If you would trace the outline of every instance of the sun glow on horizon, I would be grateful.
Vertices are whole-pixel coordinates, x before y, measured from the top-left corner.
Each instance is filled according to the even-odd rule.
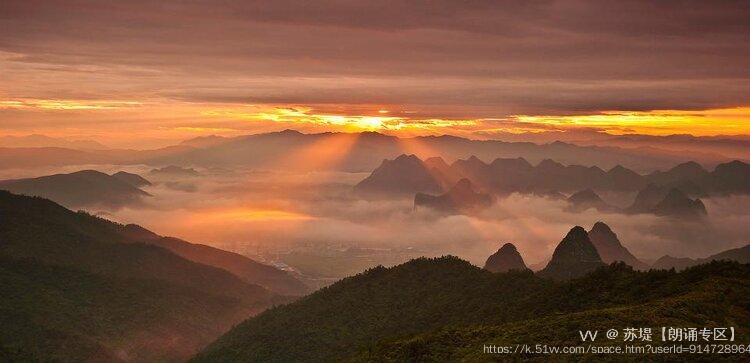
[[[735,135],[750,134],[750,107],[736,107],[738,108],[715,109],[691,111],[683,110],[625,111],[605,111],[597,114],[560,116],[536,116],[518,115],[512,117],[519,122],[529,124],[543,124],[567,128],[579,128],[584,127],[597,128],[611,134],[620,135],[633,133],[651,135],[691,134],[697,136]]]
[[[142,105],[142,102],[130,101],[106,100],[68,100],[46,99],[15,99],[11,100],[0,100],[0,109],[29,109],[52,110],[64,111],[67,110],[111,110],[129,107],[134,107]]]
[[[750,106],[702,110],[605,111],[571,115],[522,114],[498,117],[440,117],[440,113],[405,105],[294,105],[215,103],[195,103],[161,99],[135,100],[92,100],[0,98],[0,109],[31,120],[49,119],[48,126],[19,129],[8,128],[2,133],[16,135],[37,133],[55,137],[81,138],[87,134],[109,145],[157,144],[162,147],[172,145],[189,138],[202,135],[236,136],[275,131],[290,128],[306,133],[335,132],[355,133],[366,131],[375,131],[402,137],[449,135],[477,139],[502,138],[503,133],[518,135],[590,130],[616,135],[636,134],[655,135],[689,134],[695,136],[750,135]]]

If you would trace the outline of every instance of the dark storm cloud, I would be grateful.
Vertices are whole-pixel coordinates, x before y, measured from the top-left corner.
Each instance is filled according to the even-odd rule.
[[[700,109],[750,104],[750,42],[750,3],[738,1],[503,1],[196,1],[174,2],[132,1],[4,1],[0,6],[0,61],[12,74],[0,75],[0,92],[10,97],[48,97],[55,94],[81,98],[129,97],[134,98],[163,97],[201,102],[400,104],[425,109],[435,105],[475,106],[459,110],[467,116],[502,116],[515,113],[571,113],[613,109]]]

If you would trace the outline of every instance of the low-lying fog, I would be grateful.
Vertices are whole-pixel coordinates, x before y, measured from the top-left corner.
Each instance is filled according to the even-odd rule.
[[[344,250],[348,247],[366,247],[392,252],[363,264],[392,263],[418,255],[455,254],[481,266],[486,258],[505,242],[514,242],[529,266],[547,260],[557,244],[572,226],[580,225],[588,229],[597,221],[605,221],[619,236],[621,241],[638,257],[648,262],[665,254],[682,257],[702,257],[750,242],[750,196],[704,199],[709,215],[708,223],[692,223],[646,215],[605,214],[592,209],[578,214],[564,211],[565,201],[516,194],[500,199],[493,207],[475,216],[442,216],[422,210],[413,213],[411,199],[393,200],[361,200],[350,195],[351,187],[368,175],[360,173],[316,173],[294,174],[266,171],[199,170],[200,177],[169,177],[149,175],[147,167],[125,167],[126,171],[137,172],[155,184],[144,189],[154,196],[145,200],[145,204],[112,211],[91,211],[118,222],[139,224],[160,234],[173,236],[238,252],[270,262],[291,251]],[[604,198],[619,204],[633,199],[633,195],[621,196],[603,194]],[[124,168],[97,166],[100,171],[113,172]],[[350,271],[355,271],[364,266],[356,266]]]

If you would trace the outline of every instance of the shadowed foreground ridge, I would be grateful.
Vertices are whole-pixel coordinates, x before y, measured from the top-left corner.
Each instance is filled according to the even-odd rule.
[[[81,212],[72,212],[46,199],[20,196],[0,190],[0,317],[0,361],[151,361],[186,359],[234,324],[274,303],[279,298],[257,285],[249,284],[224,270],[190,261],[163,248],[138,242],[123,233],[124,226]]]
[[[392,268],[378,267],[341,281],[293,303],[271,309],[237,326],[194,358],[195,362],[234,361],[324,361],[341,360],[384,361],[449,361],[466,357],[481,359],[482,336],[488,341],[510,343],[515,337],[502,332],[517,332],[519,340],[554,342],[568,342],[578,337],[571,327],[595,328],[611,324],[618,326],[668,322],[679,325],[734,324],[743,329],[748,325],[749,287],[750,267],[736,263],[716,262],[680,272],[668,271],[639,272],[622,263],[602,267],[582,277],[565,282],[538,277],[530,272],[493,273],[483,270],[455,257],[420,258]]]

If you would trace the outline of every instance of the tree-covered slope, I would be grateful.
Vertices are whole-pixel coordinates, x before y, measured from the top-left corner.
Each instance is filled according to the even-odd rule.
[[[714,278],[721,284],[728,278],[746,283],[750,274],[750,268],[744,265],[724,263],[695,272],[653,271],[645,273],[635,271],[623,264],[613,264],[580,278],[565,282],[541,278],[529,272],[489,273],[453,256],[434,259],[419,259],[388,269],[380,267],[342,281],[291,304],[271,309],[237,326],[195,357],[195,361],[326,361],[349,358],[376,346],[378,342],[395,340],[448,327],[465,328],[481,324],[495,326],[545,317],[645,304],[672,297],[680,297]],[[636,317],[623,316],[624,320]]]
[[[675,285],[695,279],[699,280],[690,290],[665,297],[650,299],[644,303],[617,305],[564,314],[546,315],[536,318],[499,324],[454,325],[411,336],[385,339],[346,359],[353,362],[449,361],[504,361],[510,359],[546,360],[554,356],[535,353],[527,354],[485,354],[484,345],[511,346],[518,344],[528,344],[534,349],[538,343],[550,346],[581,346],[580,330],[598,330],[600,336],[596,341],[597,345],[623,345],[623,339],[608,340],[601,334],[610,329],[616,329],[622,334],[625,328],[651,328],[654,335],[651,342],[634,341],[636,345],[665,345],[660,336],[661,327],[736,328],[737,344],[748,344],[750,340],[750,282],[747,275],[747,267],[729,263],[715,263],[695,268],[680,275],[671,276],[669,285]],[[639,361],[650,360],[658,356],[642,354],[612,355],[594,355],[572,354],[564,356],[570,360],[601,361]],[[700,357],[708,361],[720,358],[741,361],[743,354],[726,354],[721,356],[711,355]],[[685,355],[661,356],[665,360],[681,361]]]
[[[246,282],[259,285],[271,291],[282,295],[293,296],[301,296],[309,292],[310,288],[287,272],[268,265],[263,264],[237,253],[226,251],[206,245],[191,243],[177,238],[160,236],[137,225],[129,224],[124,227],[124,233],[136,243],[147,243],[162,247],[182,257],[195,262],[220,268],[230,272]]]
[[[0,360],[48,360],[81,361],[184,359],[237,322],[278,301],[276,296],[259,286],[249,284],[224,270],[190,261],[160,247],[130,241],[120,232],[123,226],[83,213],[75,213],[45,199],[20,196],[0,191],[0,305],[2,320],[0,338]]]

